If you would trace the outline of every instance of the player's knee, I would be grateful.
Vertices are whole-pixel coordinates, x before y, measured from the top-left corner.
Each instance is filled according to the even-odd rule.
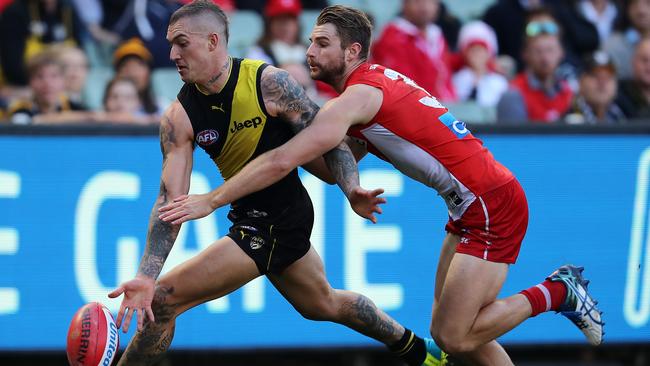
[[[295,309],[306,319],[316,321],[331,321],[335,320],[337,312],[334,302],[334,299],[331,292],[327,291],[320,296],[304,306]]]
[[[448,332],[441,331],[439,328],[432,326],[430,330],[431,335],[434,340],[439,347],[447,353],[456,355],[465,353],[473,351],[476,347],[462,337],[457,336]]]
[[[335,312],[332,305],[329,301],[325,300],[321,300],[314,303],[310,306],[298,309],[299,313],[306,319],[314,321],[328,321],[333,320],[335,316]]]

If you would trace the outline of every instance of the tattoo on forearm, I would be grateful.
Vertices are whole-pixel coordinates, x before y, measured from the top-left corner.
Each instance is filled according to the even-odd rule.
[[[179,230],[180,226],[164,222],[158,218],[158,209],[169,201],[169,199],[165,183],[163,179],[161,179],[158,198],[150,214],[149,226],[145,251],[139,267],[138,272],[152,278],[157,278],[173,245]],[[175,134],[173,125],[166,116],[161,122],[160,133],[160,143],[163,156],[163,171],[167,163],[167,154],[170,150],[172,145],[177,141]]]
[[[180,225],[173,225],[163,221],[158,218],[158,208],[167,202],[166,196],[162,202],[159,200],[154,206],[151,213],[146,247],[138,272],[152,278],[157,278],[162,269],[166,259],[170,252],[180,229]],[[164,189],[164,184],[161,184],[162,189]]]
[[[290,123],[296,134],[310,124],[318,112],[319,108],[306,94],[303,87],[297,81],[290,77],[289,73],[283,70],[278,70],[267,74],[262,80],[261,87],[265,101],[269,103],[274,104],[279,112],[279,116],[285,119]]]
[[[354,187],[359,186],[359,175],[356,161],[349,147],[343,142],[336,147],[325,154],[324,157],[326,163],[330,171],[335,178],[337,183],[346,196],[348,196]]]
[[[360,323],[358,330],[367,335],[382,342],[386,342],[392,339],[396,338],[396,332],[398,327],[395,322],[375,306],[373,302],[363,295],[359,295],[354,302],[347,302],[342,305],[342,310],[347,317],[354,319]]]

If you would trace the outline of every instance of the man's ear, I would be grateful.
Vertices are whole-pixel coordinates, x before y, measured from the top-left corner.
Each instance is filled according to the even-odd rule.
[[[362,47],[360,43],[356,42],[354,43],[353,43],[349,46],[346,49],[345,56],[346,54],[346,61],[350,62],[360,57],[360,54],[362,50]]]
[[[215,50],[219,45],[219,44],[222,40],[221,36],[217,33],[212,33],[208,35],[209,49],[211,51]]]

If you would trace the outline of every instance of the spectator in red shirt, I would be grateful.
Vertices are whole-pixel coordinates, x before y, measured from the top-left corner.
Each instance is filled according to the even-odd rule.
[[[419,85],[441,100],[448,102],[456,101],[456,94],[451,81],[452,73],[450,68],[451,56],[441,28],[433,23],[437,16],[440,5],[439,0],[403,0],[402,16],[389,23],[373,46],[371,55],[372,61],[409,76]]]
[[[558,121],[568,110],[573,97],[573,93],[567,82],[558,75],[558,68],[564,56],[564,51],[560,39],[560,29],[558,24],[550,19],[529,21],[525,29],[526,34],[524,42],[523,58],[526,69],[512,80],[509,90],[503,95],[497,107],[497,117],[499,123],[515,123],[529,121],[548,123]]]

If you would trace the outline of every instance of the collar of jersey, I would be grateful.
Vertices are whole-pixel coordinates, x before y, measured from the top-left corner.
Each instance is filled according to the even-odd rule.
[[[226,81],[221,88],[217,92],[213,93],[207,93],[200,88],[198,84],[194,84],[197,90],[204,95],[208,95],[217,94],[221,93],[223,90],[228,84],[230,80],[233,64],[233,60],[231,56],[228,56],[229,60],[229,67]]]

